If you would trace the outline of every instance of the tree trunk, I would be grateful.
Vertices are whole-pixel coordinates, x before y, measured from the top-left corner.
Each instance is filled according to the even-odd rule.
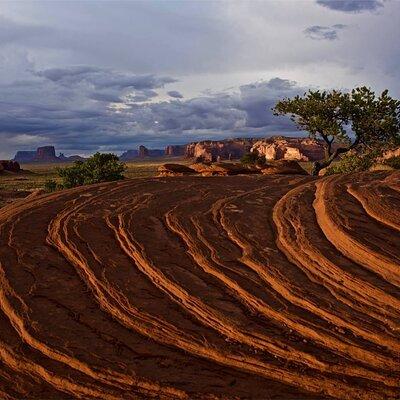
[[[313,163],[313,167],[311,173],[312,176],[318,176],[319,172],[324,168],[328,167],[340,154],[343,154],[355,148],[359,143],[359,138],[356,138],[356,139],[353,144],[346,148],[339,148],[334,151],[329,157],[325,158],[325,160],[321,161],[316,161]]]

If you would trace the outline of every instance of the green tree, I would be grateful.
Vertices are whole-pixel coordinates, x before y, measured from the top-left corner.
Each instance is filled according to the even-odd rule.
[[[62,179],[62,186],[65,188],[70,188],[83,185],[111,181],[119,180],[124,178],[123,173],[126,168],[125,164],[121,163],[116,155],[110,153],[104,154],[97,152],[86,161],[76,161],[71,167],[59,168],[58,170],[58,174]]]
[[[302,96],[297,96],[292,99],[285,99],[277,103],[273,110],[275,115],[281,115],[290,114],[298,129],[308,131],[310,137],[324,140],[325,150],[324,160],[316,161],[313,166],[312,174],[317,175],[320,170],[328,166],[341,154],[347,153],[351,150],[375,149],[379,147],[389,146],[399,139],[400,121],[400,101],[391,98],[386,90],[378,97],[367,87],[354,88],[351,93],[343,93],[335,90],[331,91],[310,91]]]

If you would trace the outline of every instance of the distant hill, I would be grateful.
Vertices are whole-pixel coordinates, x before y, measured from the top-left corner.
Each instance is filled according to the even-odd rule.
[[[67,162],[71,162],[79,160],[85,160],[84,158],[78,155],[74,155],[66,157],[61,152],[59,156],[56,156],[55,147],[53,146],[42,146],[44,147],[39,147],[34,151],[17,151],[16,155],[14,156],[13,161],[16,161],[20,163],[28,163],[35,162],[48,163]]]

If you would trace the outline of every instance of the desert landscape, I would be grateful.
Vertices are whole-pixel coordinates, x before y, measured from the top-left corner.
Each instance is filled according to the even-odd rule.
[[[400,68],[400,1],[372,0],[206,0],[56,0],[0,0],[0,400],[400,400]]]
[[[85,186],[45,195],[34,195],[0,209],[0,291],[0,396],[4,399],[150,399],[395,399],[399,397],[400,307],[399,241],[400,237],[400,172],[380,171],[319,178],[295,175],[147,178]]]

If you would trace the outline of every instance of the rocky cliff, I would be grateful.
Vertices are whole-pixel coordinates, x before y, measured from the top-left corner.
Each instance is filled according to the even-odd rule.
[[[252,152],[257,151],[259,155],[264,155],[267,160],[279,160],[281,159],[303,161],[314,161],[322,159],[324,156],[324,147],[322,142],[314,139],[306,138],[273,137],[271,138],[263,139],[256,142],[251,149]]]
[[[193,158],[199,161],[212,162],[231,159],[238,159],[247,153],[257,151],[260,155],[264,155],[267,160],[279,160],[284,159],[288,160],[309,161],[319,160],[324,157],[324,150],[323,143],[314,139],[304,138],[272,137],[261,139],[250,138],[244,139],[230,139],[218,141],[203,141],[195,143],[191,143],[187,145],[185,155],[190,158]]]
[[[45,146],[37,148],[35,158],[34,156],[34,161],[43,162],[53,162],[58,161],[58,157],[56,155],[54,146]]]
[[[17,151],[16,156],[15,154],[14,161],[16,161],[22,163],[32,162],[34,159],[36,155],[36,151]]]
[[[37,148],[36,151],[17,151],[16,155],[14,156],[13,161],[21,163],[41,162],[43,163],[64,162],[68,162],[80,160],[84,160],[84,158],[76,155],[66,157],[61,152],[59,156],[56,156],[55,147],[53,146],[43,146]]]
[[[239,138],[237,139],[230,139],[218,141],[203,141],[195,143],[191,143],[186,146],[186,157],[193,158],[199,161],[212,162],[222,160],[238,159],[250,151],[254,143],[258,139],[243,139]]]
[[[187,145],[170,145],[165,147],[165,152],[164,152],[166,156],[181,156],[185,155],[186,151]]]

